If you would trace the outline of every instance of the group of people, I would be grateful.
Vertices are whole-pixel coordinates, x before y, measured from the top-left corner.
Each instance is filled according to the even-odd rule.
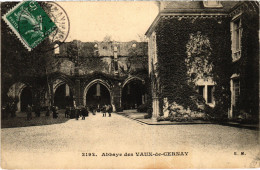
[[[107,112],[108,113],[110,118],[111,116],[112,110],[112,106],[110,105],[104,105],[101,110],[103,114],[103,117],[106,117]]]
[[[89,113],[89,108],[87,107],[76,108],[72,107],[66,107],[65,113],[65,117],[68,118],[76,118],[77,121],[80,118],[78,117],[82,117],[82,120],[85,120],[85,117],[87,117]]]
[[[32,113],[34,110],[36,117],[40,117],[41,108],[39,106],[37,107],[33,107],[35,106],[28,105],[27,108],[26,112],[27,116],[27,120],[32,120]],[[46,116],[49,116],[50,115],[50,111],[52,111],[53,115],[53,118],[56,119],[58,118],[58,111],[57,113],[58,108],[55,106],[51,106],[50,108],[48,107],[46,111]]]
[[[66,107],[65,112],[65,118],[69,118],[71,119],[76,118],[77,121],[81,116],[83,121],[84,119],[85,121],[85,117],[88,117],[90,112],[94,115],[101,113],[103,114],[103,117],[107,117],[106,116],[108,112],[108,116],[111,117],[111,114],[113,110],[112,106],[108,104],[106,104],[102,106],[98,105],[95,107],[96,106],[82,107],[74,107],[76,106],[70,107]],[[50,106],[52,107],[48,107],[46,112],[46,116],[50,116],[50,110],[53,114],[53,119],[57,119],[58,117],[58,110],[57,106]],[[28,105],[27,108],[27,120],[31,120],[32,119],[32,115],[33,109],[35,112],[36,116],[41,115],[39,114],[40,110],[38,109],[35,110],[32,106]]]

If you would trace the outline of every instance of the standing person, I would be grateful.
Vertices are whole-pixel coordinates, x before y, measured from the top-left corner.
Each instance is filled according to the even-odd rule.
[[[93,113],[91,114],[94,114],[94,106],[91,104],[89,107],[89,111]]]
[[[104,105],[102,108],[103,117],[106,117],[106,107],[108,106]]]
[[[75,117],[75,108],[73,106],[71,109],[70,115],[70,119],[76,118]]]
[[[96,109],[96,112],[97,114],[101,112],[101,109],[99,103]],[[95,115],[95,114],[94,113],[94,115]]]
[[[109,109],[109,104],[107,105],[105,105],[105,109],[106,115],[108,113]]]
[[[86,107],[86,115],[88,118],[89,114],[89,107]]]
[[[79,114],[80,110],[77,108],[75,109],[76,113],[76,120],[80,119],[79,118]]]
[[[85,120],[86,114],[87,116],[87,110],[84,106],[81,110],[82,120]]]
[[[10,109],[11,113],[11,117],[15,117],[16,116],[15,111],[16,113],[17,108],[14,101],[13,103],[12,101],[11,107],[11,111]]]
[[[69,116],[70,108],[68,107],[66,107],[65,114],[65,118],[68,118]]]
[[[111,116],[112,110],[112,106],[110,105],[108,105],[108,112],[110,118]]]
[[[38,117],[40,117],[40,110],[41,110],[39,105],[37,104],[35,107],[35,115]]]
[[[31,120],[32,118],[32,108],[29,104],[27,107],[27,120]]]
[[[58,115],[57,114],[57,110],[55,106],[52,107],[53,117],[55,119],[57,119]]]

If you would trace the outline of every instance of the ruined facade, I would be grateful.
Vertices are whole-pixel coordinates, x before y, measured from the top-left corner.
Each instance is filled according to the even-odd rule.
[[[147,71],[148,67],[147,62],[147,43],[134,41],[128,42],[83,42],[75,40],[71,42],[66,42],[51,51],[53,58],[49,62],[46,72],[46,77],[42,80],[44,81],[41,94],[37,95],[36,94],[32,87],[32,82],[25,81],[21,82],[16,82],[12,84],[8,91],[8,96],[18,99],[17,107],[19,111],[25,111],[28,104],[35,104],[35,101],[40,101],[40,105],[43,107],[48,106],[49,104],[58,106],[59,108],[63,108],[74,105],[79,106],[111,104],[115,110],[136,108],[147,101],[147,95],[146,84],[148,75]]]

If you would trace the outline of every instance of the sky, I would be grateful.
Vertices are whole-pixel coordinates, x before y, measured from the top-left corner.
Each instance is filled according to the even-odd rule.
[[[66,12],[69,18],[70,22],[70,32],[68,37],[66,41],[79,40],[83,42],[102,41],[106,35],[112,36],[112,40],[124,42],[135,40],[140,41],[138,35],[144,35],[153,21],[156,17],[158,13],[158,8],[155,2],[148,2],[150,1],[142,2],[139,1],[135,2],[131,1],[131,2],[83,2],[77,1],[79,2],[57,2]]]

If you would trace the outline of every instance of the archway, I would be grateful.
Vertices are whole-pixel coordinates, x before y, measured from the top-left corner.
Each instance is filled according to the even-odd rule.
[[[29,87],[25,87],[25,89],[24,87],[21,93],[20,100],[20,107],[22,112],[25,112],[27,108],[28,105],[32,105],[32,93]]]
[[[73,95],[72,91],[68,85],[64,83],[60,85],[55,89],[54,96],[54,105],[61,109],[67,108],[65,107],[67,106],[73,106]]]
[[[111,104],[111,97],[109,89],[104,84],[97,82],[93,84],[87,89],[85,97],[85,105],[99,105],[101,106],[105,104]]]
[[[142,104],[144,104],[146,99],[145,100],[146,89],[144,84],[142,80],[138,79],[133,79],[129,81],[128,81],[125,83],[124,83],[122,91],[122,105],[124,109],[135,109]]]

